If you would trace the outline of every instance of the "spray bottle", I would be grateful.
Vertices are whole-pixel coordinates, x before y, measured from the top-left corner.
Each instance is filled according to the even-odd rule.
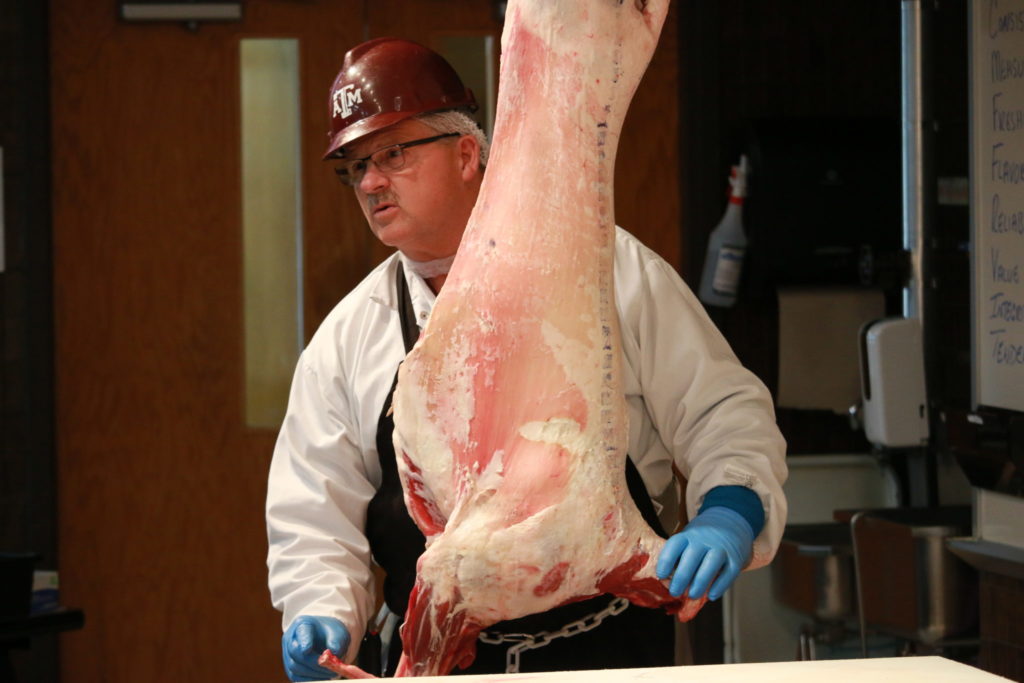
[[[742,222],[742,207],[746,191],[746,180],[750,170],[747,156],[741,155],[739,166],[733,166],[731,170],[729,199],[725,213],[710,235],[699,291],[699,298],[708,305],[730,307],[735,303],[747,245],[747,241]]]

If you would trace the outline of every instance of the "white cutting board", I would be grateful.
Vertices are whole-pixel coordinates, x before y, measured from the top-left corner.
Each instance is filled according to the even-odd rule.
[[[517,681],[535,681],[539,683],[618,683],[636,681],[655,683],[838,683],[855,682],[874,683],[891,680],[902,683],[991,683],[1010,680],[957,662],[939,657],[912,657],[716,665],[546,673],[458,676],[459,683],[509,683]],[[420,681],[453,681],[451,677],[423,677]]]

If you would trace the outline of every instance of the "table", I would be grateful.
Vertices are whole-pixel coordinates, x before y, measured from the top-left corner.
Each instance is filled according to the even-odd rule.
[[[529,681],[537,683],[628,683],[632,682],[655,683],[823,683],[877,683],[881,681],[897,681],[901,683],[995,683],[1009,680],[967,665],[940,657],[910,657],[714,665],[636,669],[523,674],[482,675],[451,677],[424,677],[416,680],[452,683],[512,683],[518,681]]]

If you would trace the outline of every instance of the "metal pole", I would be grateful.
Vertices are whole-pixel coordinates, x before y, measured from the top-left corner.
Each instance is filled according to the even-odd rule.
[[[862,659],[868,657],[866,619],[864,609],[863,584],[860,566],[860,556],[856,533],[858,523],[867,511],[863,510],[857,512],[851,517],[850,524],[855,584],[857,603],[857,611]]]
[[[903,317],[919,321],[923,341],[922,348],[927,396],[928,354],[930,333],[927,301],[931,283],[931,267],[927,256],[937,191],[933,159],[934,141],[937,127],[932,106],[931,58],[934,15],[937,9],[937,0],[901,0],[901,63],[903,234],[903,246],[910,256],[910,272],[903,290]],[[906,454],[908,474],[908,503],[912,506],[926,506],[934,503],[932,490],[933,470],[929,448],[923,447],[908,450]]]

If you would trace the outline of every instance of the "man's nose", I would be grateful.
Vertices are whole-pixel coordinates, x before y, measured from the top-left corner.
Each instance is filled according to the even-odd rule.
[[[365,194],[372,194],[378,192],[386,187],[389,182],[388,176],[380,170],[373,161],[368,162],[363,176],[359,182],[359,187]]]

